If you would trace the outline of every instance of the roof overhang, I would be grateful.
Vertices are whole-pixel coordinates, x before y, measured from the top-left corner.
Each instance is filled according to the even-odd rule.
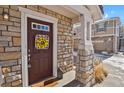
[[[43,5],[43,7],[44,7],[58,13],[68,17],[71,18],[78,20],[76,18],[80,16],[80,14],[85,14],[83,15],[90,16],[92,19],[93,17],[94,22],[95,21],[102,18],[103,15],[101,10],[99,6],[97,5],[86,5],[88,6],[82,5]]]
[[[94,20],[95,21],[103,18],[103,9],[102,11],[99,5],[88,5],[87,7],[89,8],[89,12],[90,11],[92,16]]]
[[[68,8],[61,5],[44,5],[42,6],[48,9],[58,13],[65,16],[70,18],[74,18],[77,17],[78,13],[77,11],[73,11],[73,9]]]

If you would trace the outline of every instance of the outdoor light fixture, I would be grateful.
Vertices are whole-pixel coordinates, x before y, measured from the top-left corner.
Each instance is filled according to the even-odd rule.
[[[76,31],[75,30],[71,33],[74,35],[76,35]]]
[[[83,14],[80,14],[80,16],[83,16]]]
[[[76,33],[73,34],[76,35]]]
[[[3,13],[3,18],[7,20],[9,19],[9,17],[8,13],[4,12]]]

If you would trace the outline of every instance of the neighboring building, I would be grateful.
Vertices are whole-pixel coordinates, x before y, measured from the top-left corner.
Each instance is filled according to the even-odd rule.
[[[96,23],[92,25],[92,39],[95,52],[100,52],[105,51],[109,53],[116,53],[118,52],[119,38],[119,29],[120,23],[121,25],[120,18],[118,17],[112,17],[114,18],[105,19],[94,22]]]
[[[19,5],[15,6],[11,5],[0,6],[0,7],[0,86],[4,87],[19,86],[27,87],[28,86],[63,86],[76,79],[86,86],[90,86],[94,84],[93,63],[93,49],[91,39],[91,25],[93,22],[93,20],[97,20],[102,18],[102,6],[98,6],[92,5],[94,6],[73,5],[61,6],[63,5],[58,6],[38,5],[25,5],[21,6]],[[74,23],[81,23],[81,36],[79,44],[78,52],[79,56],[78,62],[76,65],[76,69],[77,70],[73,69],[73,64],[72,60],[73,57],[72,52],[73,48],[72,44],[73,40],[73,35],[72,31]]]
[[[124,52],[124,25],[122,25],[121,24],[120,28],[119,32],[120,30],[119,35],[119,50],[120,52]]]

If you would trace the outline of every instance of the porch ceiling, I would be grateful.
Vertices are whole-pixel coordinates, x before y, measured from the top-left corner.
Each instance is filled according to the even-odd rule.
[[[88,5],[87,8],[88,6],[89,10],[91,13],[94,20],[95,21],[101,19],[102,19],[103,15],[102,11],[101,11],[99,6],[97,5]]]
[[[102,15],[102,11],[101,11],[99,6],[97,5],[43,5],[43,7],[44,7],[58,13],[73,19],[75,23],[76,22],[79,22],[79,15],[82,14],[86,14],[84,15],[88,16],[92,17],[94,21],[101,19],[103,14]]]
[[[92,17],[94,21],[101,19],[102,19],[103,15],[103,14],[99,6],[97,5],[64,5],[61,7],[63,7],[69,10],[70,11],[71,11],[79,16],[81,14],[85,14],[87,16]]]
[[[44,5],[42,6],[48,9],[63,15],[69,17],[70,18],[74,18],[78,16],[78,12],[74,11],[76,12],[72,11],[68,10],[70,9],[64,7],[61,5]]]

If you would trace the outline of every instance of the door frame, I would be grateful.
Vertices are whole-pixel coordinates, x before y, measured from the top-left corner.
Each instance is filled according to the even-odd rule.
[[[29,86],[28,81],[28,68],[27,53],[27,44],[28,46],[27,41],[27,17],[28,17],[44,21],[48,22],[53,23],[53,76],[56,77],[57,77],[57,27],[58,19],[44,14],[38,12],[32,11],[32,10],[20,7],[19,6],[19,10],[21,13],[21,46],[22,62],[22,82],[24,87],[28,87]]]

